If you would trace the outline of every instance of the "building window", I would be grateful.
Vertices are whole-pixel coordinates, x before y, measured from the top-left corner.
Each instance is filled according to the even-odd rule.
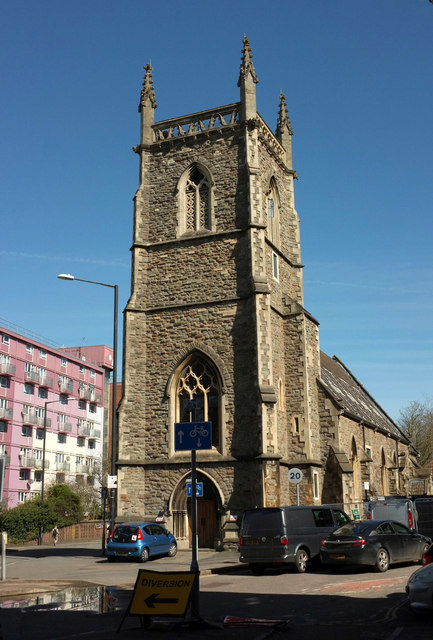
[[[57,442],[60,444],[66,444],[67,439],[67,435],[64,433],[58,433],[57,438]]]
[[[41,440],[43,440],[44,436],[44,429],[37,429],[36,432],[36,439]]]
[[[61,359],[61,367],[66,368],[67,366],[67,359],[63,357]]]
[[[78,403],[78,409],[83,410],[87,409],[86,408],[86,401],[84,400],[79,400]]]
[[[10,343],[10,336],[6,334],[2,333],[2,344],[9,345]]]
[[[85,445],[85,438],[81,437],[78,437],[77,440],[77,447],[84,447]]]
[[[279,278],[279,271],[278,256],[276,253],[272,252],[272,271],[274,279],[278,280]]]
[[[317,501],[320,497],[319,490],[319,475],[317,471],[313,471],[313,499]]]
[[[26,353],[29,354],[33,354],[33,346],[30,344],[26,344]]]
[[[8,389],[9,387],[9,379],[5,376],[0,376],[0,388]]]
[[[40,359],[46,360],[47,358],[47,354],[46,350],[40,349],[39,356],[40,354]]]
[[[34,476],[35,482],[41,482],[42,480],[42,471],[38,470],[36,472],[35,470]]]
[[[92,404],[90,404],[89,407],[89,413],[94,413],[92,414],[96,413],[97,409],[96,405]]]
[[[221,388],[218,375],[211,364],[200,357],[193,357],[183,368],[178,379],[176,397],[177,405],[176,409],[177,415],[177,422],[208,421],[212,423],[212,447],[219,447],[220,442],[219,431],[220,400]]]
[[[38,390],[38,397],[40,398],[47,399],[48,397],[48,391],[47,389],[43,387],[39,387]]]
[[[7,431],[7,423],[4,421],[0,421],[0,433],[6,433]]]
[[[82,375],[86,374],[85,373],[85,367],[81,365],[80,365],[79,369],[79,373]]]
[[[370,458],[368,459],[372,460],[372,450],[370,446],[366,446],[365,449],[366,455]]]
[[[182,183],[183,211],[181,212],[182,222],[181,232],[194,232],[202,230],[211,230],[211,180],[194,164],[186,175],[186,180],[182,179]]]
[[[42,460],[43,456],[43,450],[41,449],[34,449],[33,452],[33,457],[37,460]]]
[[[27,495],[29,495],[25,492],[18,492],[18,503],[22,504],[26,502],[27,500]]]
[[[278,201],[279,203],[278,193],[275,180],[271,179],[267,200],[267,237],[276,245],[279,241],[279,210]]]
[[[60,394],[59,397],[59,403],[63,405],[67,405],[68,403],[68,397],[64,394]]]
[[[88,449],[95,449],[96,444],[94,439],[89,439],[88,442]]]
[[[23,425],[21,428],[21,435],[24,437],[31,437],[32,435],[32,427],[28,425]]]
[[[28,469],[20,469],[19,474],[19,479],[21,480],[28,481],[30,478],[30,470]]]
[[[95,378],[96,376],[96,372],[94,370],[90,370],[90,378]]]
[[[34,395],[34,385],[29,383],[25,383],[24,386],[24,393],[27,395]]]
[[[58,424],[65,424],[66,422],[66,415],[64,414],[59,413],[58,415],[57,413],[57,420]]]

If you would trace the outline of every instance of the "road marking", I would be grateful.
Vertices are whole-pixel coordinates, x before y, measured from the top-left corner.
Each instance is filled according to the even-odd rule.
[[[359,592],[371,589],[382,589],[387,587],[400,585],[404,583],[407,579],[399,578],[386,578],[375,580],[361,581],[349,583],[341,583],[328,585],[321,589],[320,588],[320,593],[330,593],[334,592],[351,593]]]

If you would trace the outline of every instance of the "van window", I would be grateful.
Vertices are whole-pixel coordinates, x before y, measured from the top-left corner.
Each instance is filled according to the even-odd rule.
[[[266,532],[280,530],[282,526],[282,515],[280,509],[270,509],[261,509],[246,511],[242,523],[242,533],[247,536],[249,533]]]
[[[334,526],[334,522],[332,516],[331,509],[313,509],[313,516],[317,527],[330,527]]]
[[[285,510],[285,516],[286,526],[290,529],[294,528],[313,527],[314,525],[310,509],[298,509],[294,508]]]
[[[340,526],[344,525],[346,523],[350,522],[350,520],[345,513],[340,510],[336,509],[333,509],[332,512],[336,523]]]

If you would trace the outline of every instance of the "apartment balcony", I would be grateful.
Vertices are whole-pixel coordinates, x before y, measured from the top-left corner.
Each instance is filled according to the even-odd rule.
[[[29,468],[33,468],[35,465],[36,459],[33,457],[19,455],[19,463],[20,467]]]
[[[10,465],[10,455],[0,455],[0,458],[4,460],[6,465]]]
[[[53,378],[51,377],[41,375],[35,371],[25,371],[25,380],[33,382],[38,384],[42,386],[53,387]]]
[[[72,430],[72,423],[58,423],[57,426],[57,430],[60,432],[71,432]]]
[[[1,363],[0,364],[0,374],[5,375],[9,375],[14,376],[16,373],[16,366],[8,363],[3,362]]]
[[[0,408],[0,418],[5,419],[12,419],[13,413],[13,409],[11,408]]]
[[[81,474],[81,473],[88,474],[89,472],[89,466],[81,463],[76,463],[76,467],[75,472]]]
[[[35,459],[34,462],[34,466],[36,470],[41,470],[42,468],[42,459]],[[44,468],[48,470],[50,465],[49,460],[45,460],[45,463]]]
[[[79,398],[84,399],[90,400],[91,402],[100,403],[101,403],[101,396],[100,394],[96,394],[96,392],[89,389],[81,388],[79,390]]]
[[[78,426],[78,435],[81,436],[90,436],[91,430],[91,429],[89,426],[85,425],[81,426]]]
[[[73,382],[71,381],[67,382],[67,383],[59,381],[58,385],[59,387],[59,391],[62,393],[68,394],[72,394],[73,392]]]
[[[62,462],[58,462],[56,463],[55,464],[55,470],[58,471],[70,471],[70,463]]]
[[[33,414],[27,413],[22,412],[22,417],[24,425],[25,424],[29,424],[38,426],[43,427],[45,423],[44,417],[40,417]],[[46,421],[46,426],[49,427],[51,426],[51,419],[47,417]]]

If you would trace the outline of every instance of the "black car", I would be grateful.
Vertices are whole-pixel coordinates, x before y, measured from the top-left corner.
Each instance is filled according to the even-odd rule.
[[[428,537],[421,535],[398,522],[387,520],[369,520],[367,521],[353,521],[337,529],[323,540],[321,544],[320,557],[322,563],[326,565],[363,565],[373,567],[375,571],[383,572],[387,570],[391,563],[406,562],[421,562],[423,554],[429,548],[431,541]]]

